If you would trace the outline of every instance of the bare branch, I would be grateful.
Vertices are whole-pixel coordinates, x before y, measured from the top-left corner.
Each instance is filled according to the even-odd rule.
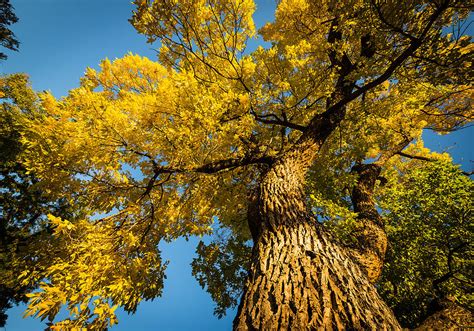
[[[416,155],[407,154],[407,153],[400,151],[399,152],[395,153],[399,155],[407,158],[420,160],[432,162],[436,160],[428,157]]]
[[[161,174],[176,173],[198,173],[211,174],[226,170],[234,169],[240,167],[256,164],[270,164],[274,162],[272,157],[259,154],[260,155],[254,155],[250,154],[249,156],[242,158],[231,158],[223,160],[214,161],[197,167],[187,169],[183,168],[168,166],[155,166],[155,173]]]
[[[303,132],[306,128],[307,127],[294,123],[293,123],[287,120],[282,120],[275,115],[273,117],[276,119],[267,119],[263,118],[264,116],[257,115],[256,113],[252,112],[256,120],[257,121],[264,124],[273,124],[281,126],[286,127]]]

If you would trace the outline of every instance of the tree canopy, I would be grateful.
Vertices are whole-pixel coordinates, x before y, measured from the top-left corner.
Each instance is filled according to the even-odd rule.
[[[280,0],[273,20],[257,31],[252,17],[256,7],[252,0],[136,1],[131,24],[159,46],[157,62],[131,53],[115,61],[103,60],[98,71],[88,68],[79,86],[59,100],[47,92],[34,95],[29,104],[18,97],[8,109],[15,124],[14,138],[20,149],[15,154],[26,176],[34,176],[34,187],[50,205],[39,210],[48,235],[36,237],[24,250],[12,251],[9,258],[16,274],[4,276],[31,290],[26,314],[49,319],[52,329],[71,328],[105,329],[117,323],[114,311],[120,306],[133,313],[141,301],[161,296],[166,266],[158,248],[159,241],[212,233],[217,219],[224,234],[218,243],[198,246],[199,257],[193,264],[195,274],[217,302],[220,315],[245,291],[234,328],[308,325],[339,328],[373,329],[381,325],[400,327],[372,284],[379,281],[377,287],[403,324],[419,322],[430,299],[446,294],[466,305],[469,277],[465,254],[469,249],[469,210],[472,206],[472,182],[451,165],[449,155],[432,153],[423,146],[422,133],[425,128],[445,133],[462,128],[472,120],[472,44],[462,27],[472,7],[465,1],[448,0],[416,1],[380,1],[372,0],[330,1]],[[260,282],[277,292],[262,299],[262,309],[249,313],[252,289]],[[289,289],[282,282],[292,268],[308,289],[299,300],[299,286]],[[268,42],[251,52],[245,50],[248,40],[260,36]],[[54,320],[61,307],[66,307],[70,317],[60,321]],[[309,306],[306,313],[298,312],[292,297]],[[407,301],[420,309],[413,315],[406,315]],[[423,276],[432,281],[424,287],[413,287]],[[276,256],[279,270],[269,258],[278,250],[288,255]],[[301,245],[305,233],[310,243]],[[428,260],[439,266],[430,270]],[[12,78],[4,86],[16,86]],[[372,313],[363,315],[365,304]],[[446,33],[444,29],[451,26],[454,33]],[[31,216],[20,215],[21,223]],[[19,184],[29,180],[16,177]],[[13,225],[16,216],[6,220]]]

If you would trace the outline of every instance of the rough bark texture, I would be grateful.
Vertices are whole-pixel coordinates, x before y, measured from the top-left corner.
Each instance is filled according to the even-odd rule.
[[[328,237],[311,217],[305,202],[304,185],[304,168],[297,158],[289,158],[279,161],[263,176],[256,204],[258,211],[252,221],[254,240],[253,258],[243,297],[234,324],[234,330],[344,330],[348,329],[369,330],[395,330],[401,329],[392,312],[378,295],[375,289],[357,263],[350,257],[345,248],[339,246]]]
[[[453,300],[446,299],[440,300],[434,304],[432,315],[427,318],[419,327],[413,330],[419,331],[436,330],[451,330],[472,329],[474,325],[474,317],[471,311],[458,305]]]
[[[375,283],[381,274],[388,241],[383,222],[376,208],[373,193],[376,181],[380,174],[381,167],[374,164],[361,164],[353,167],[352,171],[358,174],[358,180],[352,192],[351,197],[354,209],[358,214],[357,220],[358,220],[357,228],[354,234],[356,240],[356,244],[352,249],[351,253],[358,262],[364,271],[366,272],[370,282]]]

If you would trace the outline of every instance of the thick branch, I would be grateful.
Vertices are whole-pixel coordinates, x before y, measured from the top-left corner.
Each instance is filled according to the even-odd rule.
[[[357,181],[352,191],[351,196],[354,211],[358,213],[356,230],[352,233],[357,242],[352,247],[351,253],[367,274],[369,281],[374,282],[378,279],[381,273],[388,242],[382,219],[377,210],[373,194],[377,179],[379,178],[381,167],[376,164],[360,164],[353,167],[351,171],[358,175]]]
[[[247,157],[240,159],[230,159],[215,161],[193,169],[192,172],[204,173],[209,174],[216,173],[223,170],[233,169],[239,167],[251,165],[256,164],[270,164],[273,162],[273,158],[266,156],[251,155]]]
[[[306,128],[307,127],[298,124],[287,121],[276,119],[271,120],[269,119],[264,119],[258,116],[255,116],[256,121],[257,121],[264,124],[273,124],[289,128],[303,132]]]
[[[274,159],[268,156],[255,155],[251,155],[244,158],[237,159],[233,158],[211,162],[197,167],[191,168],[184,168],[168,166],[155,166],[155,173],[161,174],[172,173],[201,173],[210,174],[219,172],[225,170],[233,169],[239,167],[246,166],[254,164],[271,164]]]
[[[416,155],[408,154],[404,152],[400,151],[399,152],[395,153],[399,155],[407,158],[420,160],[432,162],[433,161],[435,161],[436,160],[428,157]]]

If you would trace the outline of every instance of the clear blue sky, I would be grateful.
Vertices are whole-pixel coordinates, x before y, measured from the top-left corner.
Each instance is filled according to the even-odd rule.
[[[10,0],[20,21],[12,28],[21,44],[19,53],[5,51],[9,56],[7,61],[0,62],[0,74],[24,72],[30,75],[33,86],[36,90],[50,90],[57,97],[66,95],[69,89],[76,87],[87,66],[96,67],[105,56],[111,59],[121,57],[129,51],[155,59],[155,53],[142,35],[138,35],[128,22],[132,7],[129,0]],[[135,315],[119,314],[119,324],[112,330],[207,330],[230,330],[235,311],[230,311],[227,318],[219,320],[213,316],[213,303],[207,293],[201,289],[191,273],[190,263],[194,255],[195,247],[199,239],[181,240],[162,246],[163,257],[171,261],[167,270],[167,277],[163,296],[152,302],[143,302]],[[466,129],[447,136],[440,137],[430,133],[425,137],[428,147],[438,150],[449,150],[457,162],[462,164],[465,170],[472,170],[473,164],[469,161],[474,159],[474,129]],[[6,331],[28,331],[44,329],[44,324],[32,318],[22,319],[24,305],[9,310],[9,318]],[[273,17],[274,0],[259,0],[258,5],[257,24],[261,25]]]

